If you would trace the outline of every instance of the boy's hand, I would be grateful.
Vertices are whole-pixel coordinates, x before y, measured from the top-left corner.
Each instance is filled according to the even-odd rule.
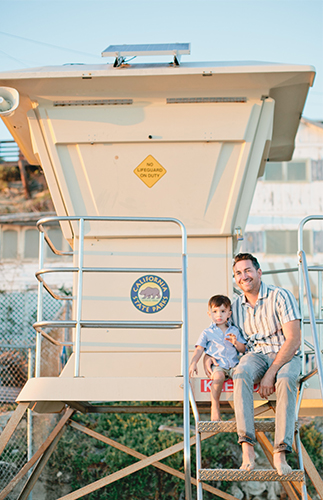
[[[195,362],[191,363],[191,364],[189,368],[189,376],[190,378],[194,376],[194,372],[197,376],[198,374],[197,364],[198,363]]]
[[[236,346],[236,344],[237,340],[235,335],[231,333],[230,333],[226,335],[225,340],[229,341],[235,348]]]

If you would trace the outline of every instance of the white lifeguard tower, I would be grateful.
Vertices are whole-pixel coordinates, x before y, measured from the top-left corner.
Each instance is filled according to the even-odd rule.
[[[60,412],[68,405],[63,426],[73,411],[103,411],[105,403],[118,401],[183,401],[186,422],[184,430],[186,497],[190,499],[189,443],[188,358],[198,334],[207,324],[206,311],[208,298],[215,293],[232,294],[232,257],[243,234],[257,179],[263,172],[267,161],[291,160],[300,116],[315,73],[311,66],[264,63],[179,63],[180,55],[189,53],[189,44],[109,47],[102,55],[116,57],[112,64],[45,67],[0,74],[2,118],[28,161],[43,168],[64,236],[70,245],[74,263],[67,269],[56,265],[56,271],[74,273],[73,316],[69,321],[44,322],[40,297],[37,323],[38,349],[36,376],[28,381],[18,398],[22,410],[28,406],[38,412]],[[73,352],[59,377],[40,377],[41,342],[58,342],[47,333],[49,327],[73,329]],[[318,414],[323,408],[317,385],[303,395],[299,414]],[[171,54],[174,58],[169,64],[127,64],[125,57],[143,55]],[[47,278],[54,270],[44,267],[41,238],[39,291],[48,291],[58,300],[67,300],[50,289]],[[195,379],[192,384],[195,401],[201,405],[209,401],[207,379]],[[232,407],[232,387],[223,392],[223,404]],[[255,395],[255,406],[272,416],[272,406],[263,405]],[[38,227],[47,241],[46,230],[49,220],[42,220]],[[88,489],[67,498],[78,498],[93,490]],[[159,455],[145,461],[153,463],[164,457]]]

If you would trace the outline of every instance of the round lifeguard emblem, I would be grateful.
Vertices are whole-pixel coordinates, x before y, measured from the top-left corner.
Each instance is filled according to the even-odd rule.
[[[131,300],[135,307],[142,312],[150,314],[158,312],[165,308],[165,307],[169,301],[170,293],[167,283],[160,277],[153,275],[147,275],[136,280],[131,289]]]

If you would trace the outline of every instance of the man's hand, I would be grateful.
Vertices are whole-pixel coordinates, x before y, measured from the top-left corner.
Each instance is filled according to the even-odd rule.
[[[264,376],[260,382],[260,386],[258,392],[261,397],[265,399],[269,399],[268,398],[275,390],[275,386],[274,388],[275,382],[275,374],[271,373],[269,369],[265,374]]]
[[[208,378],[211,378],[212,374],[212,365],[217,365],[217,364],[213,358],[206,354],[205,355],[203,359],[204,369],[205,373]]]
[[[301,335],[300,330],[300,320],[294,320],[282,325],[282,330],[286,340],[281,347],[269,369],[268,369],[260,383],[260,387],[258,392],[262,398],[268,398],[274,391],[276,375],[279,369],[286,363],[292,359],[300,345],[300,339]]]

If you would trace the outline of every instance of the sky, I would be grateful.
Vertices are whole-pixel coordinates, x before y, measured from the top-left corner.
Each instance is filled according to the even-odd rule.
[[[0,0],[1,11],[0,40],[0,72],[33,67],[71,63],[105,64],[114,60],[101,57],[101,52],[111,44],[125,44],[191,42],[191,54],[182,56],[182,62],[209,61],[260,61],[312,65],[317,71],[314,85],[310,90],[303,114],[305,118],[323,121],[323,0],[130,0]],[[0,141],[12,138],[0,120]],[[138,62],[161,62],[170,58],[154,58],[137,58]]]

